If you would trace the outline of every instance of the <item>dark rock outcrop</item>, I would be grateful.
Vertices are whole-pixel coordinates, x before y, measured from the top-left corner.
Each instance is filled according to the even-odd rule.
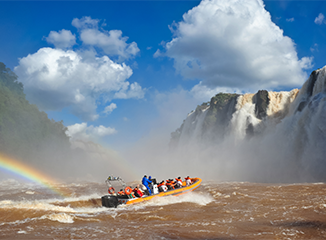
[[[255,106],[255,113],[257,118],[261,120],[267,116],[267,110],[270,100],[268,96],[268,91],[264,90],[259,90],[255,95],[253,101],[256,105]]]

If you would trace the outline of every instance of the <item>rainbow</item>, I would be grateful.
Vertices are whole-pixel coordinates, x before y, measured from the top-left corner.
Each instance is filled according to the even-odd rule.
[[[57,184],[55,180],[48,176],[42,173],[37,170],[9,157],[2,155],[0,155],[0,170],[2,169],[9,172],[17,175],[29,181],[37,183],[54,192],[64,197],[65,197],[69,196],[64,192],[59,190],[54,186]]]

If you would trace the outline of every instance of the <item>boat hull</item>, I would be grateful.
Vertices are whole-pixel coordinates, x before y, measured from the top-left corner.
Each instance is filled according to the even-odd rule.
[[[196,189],[201,185],[202,180],[199,178],[192,178],[192,184],[188,186],[186,186],[185,181],[183,184],[184,186],[180,188],[175,189],[166,191],[167,192],[159,192],[159,193],[148,196],[147,195],[140,198],[124,198],[119,196],[107,195],[103,196],[102,199],[102,206],[107,207],[116,207],[121,204],[128,204],[126,205],[133,204],[147,201],[160,197],[173,196],[177,196],[188,193],[195,190]]]

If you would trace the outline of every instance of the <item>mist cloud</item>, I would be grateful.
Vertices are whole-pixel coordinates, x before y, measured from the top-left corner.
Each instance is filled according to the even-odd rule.
[[[304,69],[312,68],[312,57],[298,58],[295,47],[295,43],[288,37],[283,35],[283,31],[271,21],[271,16],[264,8],[263,1],[239,0],[212,1],[203,0],[200,4],[183,15],[183,22],[173,23],[170,27],[174,35],[173,39],[164,45],[165,52],[157,51],[155,57],[164,55],[173,59],[175,68],[185,79],[198,79],[202,82],[195,88],[202,88],[210,90],[218,87],[226,88],[230,91],[255,91],[259,89],[269,89],[285,87],[296,87],[301,85],[307,77]]]

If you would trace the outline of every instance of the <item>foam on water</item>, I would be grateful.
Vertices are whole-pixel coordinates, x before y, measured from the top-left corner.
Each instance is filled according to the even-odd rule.
[[[37,201],[1,201],[0,204],[0,208],[6,209],[10,208],[23,209],[30,209],[47,211],[51,211],[68,212],[76,212],[75,210],[68,206],[68,207],[57,206],[46,202],[47,201],[39,200]]]
[[[90,196],[83,196],[74,198],[70,198],[61,200],[55,199],[33,200],[34,201],[29,200],[15,201],[10,200],[6,200],[0,201],[0,208],[5,209],[25,209],[29,210],[31,209],[40,211],[48,211],[66,213],[78,213],[93,214],[103,212],[109,210],[106,208],[100,207],[78,207],[74,208],[69,205],[67,206],[59,206],[55,204],[74,202],[83,201],[91,200],[89,199],[100,198],[93,195]]]
[[[214,199],[211,195],[207,194],[191,192],[183,195],[177,196],[158,197],[146,202],[137,204],[135,205],[131,205],[130,207],[127,205],[121,207],[126,207],[129,209],[140,209],[149,206],[163,206],[172,204],[185,203],[183,202],[194,203],[203,206],[204,206],[214,201]]]
[[[73,223],[74,221],[74,217],[71,215],[64,213],[57,213],[59,214],[55,214],[45,215],[40,218],[41,219],[45,219],[45,218],[53,221],[57,221],[63,223]]]
[[[24,193],[31,195],[35,194],[35,192],[33,191],[27,191]]]

